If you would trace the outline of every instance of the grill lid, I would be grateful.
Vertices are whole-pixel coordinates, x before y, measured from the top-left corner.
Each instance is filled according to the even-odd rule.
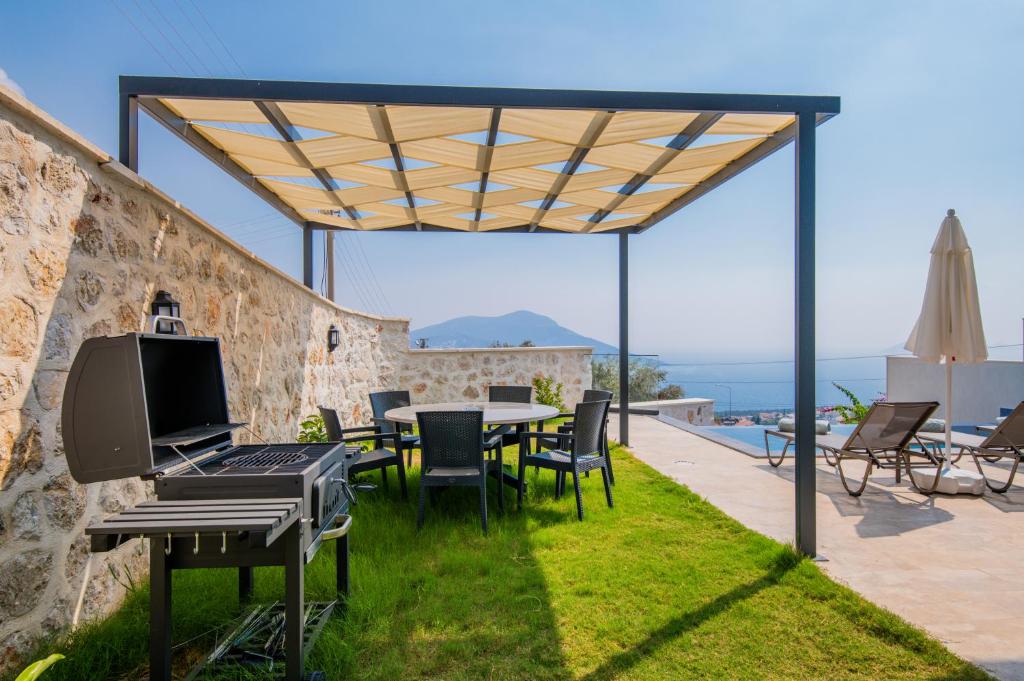
[[[70,473],[79,482],[84,483],[138,476],[152,476],[165,469],[231,444],[231,431],[243,424],[231,423],[218,338],[133,333],[122,336],[86,339],[78,351],[68,376],[62,409],[62,430]]]

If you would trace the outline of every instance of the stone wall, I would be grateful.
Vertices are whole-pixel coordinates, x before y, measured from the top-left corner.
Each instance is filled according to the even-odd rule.
[[[0,674],[38,637],[66,627],[77,614],[84,621],[110,612],[122,599],[128,572],[136,582],[145,577],[144,549],[138,541],[110,554],[88,555],[83,529],[90,521],[145,499],[152,486],[136,479],[81,486],[69,477],[61,443],[60,411],[66,374],[84,338],[142,330],[154,292],[166,288],[178,299],[191,333],[221,337],[231,417],[249,422],[262,439],[293,441],[301,418],[323,403],[339,409],[346,426],[367,423],[369,414],[368,393],[376,389],[409,388],[416,402],[483,399],[489,383],[526,384],[539,374],[563,383],[566,402],[572,406],[590,384],[590,348],[521,348],[466,350],[408,350],[408,321],[365,314],[336,306],[252,255],[97,148],[19,96],[0,88]],[[328,354],[325,337],[331,323],[341,328],[343,345]]]
[[[467,349],[435,349],[409,350],[404,359],[399,376],[399,385],[410,390],[413,402],[444,402],[486,399],[488,385],[529,385],[536,376],[550,377],[563,385],[563,396],[567,405],[571,407],[582,397],[583,390],[591,387],[591,355],[593,351],[590,347],[517,347],[513,348]]]
[[[80,487],[68,474],[62,450],[59,417],[65,378],[72,358],[83,338],[141,330],[155,290],[168,289],[180,302],[191,333],[221,337],[232,417],[250,422],[262,438],[293,441],[299,419],[321,403],[336,406],[350,424],[365,422],[370,389],[394,386],[408,347],[408,322],[353,312],[330,303],[250,254],[23,99],[0,88],[0,669],[10,665],[33,638],[67,625],[79,606],[83,619],[109,612],[123,596],[124,571],[144,572],[140,542],[110,554],[97,554],[86,571],[87,547],[82,528],[91,520],[143,499],[151,486],[136,479]],[[343,345],[330,354],[326,348],[326,331],[332,322],[342,330]]]

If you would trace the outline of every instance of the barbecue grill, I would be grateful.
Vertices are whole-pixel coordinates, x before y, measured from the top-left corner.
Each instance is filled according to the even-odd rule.
[[[286,680],[303,678],[303,569],[325,540],[337,539],[337,588],[340,596],[348,593],[348,509],[353,498],[347,479],[345,446],[337,443],[234,445],[232,434],[246,424],[230,422],[219,339],[213,338],[134,333],[116,337],[91,338],[82,343],[71,368],[64,394],[62,429],[70,472],[78,482],[87,483],[137,476],[153,481],[157,498],[87,527],[93,552],[109,551],[130,540],[143,537],[150,538],[150,671],[152,680],[171,679],[170,626],[171,570],[230,566],[239,570],[239,598],[244,603],[252,594],[253,567],[275,565],[286,567],[285,627]]]

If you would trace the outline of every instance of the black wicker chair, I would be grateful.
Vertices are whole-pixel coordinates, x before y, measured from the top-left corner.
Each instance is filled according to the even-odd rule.
[[[564,493],[565,477],[568,472],[572,474],[576,500],[578,519],[583,520],[583,508],[580,484],[580,473],[601,469],[608,507],[614,507],[608,467],[608,457],[602,444],[602,439],[610,401],[578,402],[573,417],[574,428],[572,433],[526,432],[520,434],[519,479],[524,479],[526,465],[531,465],[536,467],[554,470],[556,474],[556,499]],[[558,449],[530,453],[530,441],[541,438],[556,438],[563,446]],[[524,490],[521,485],[517,494],[518,505],[521,509]]]
[[[365,426],[349,428],[342,428],[337,412],[332,408],[318,407],[323,418],[329,442],[341,442],[346,444],[347,470],[350,478],[358,473],[380,469],[383,487],[387,490],[387,467],[396,466],[402,499],[408,498],[404,461],[401,452],[400,434],[395,432],[384,432],[380,426]],[[363,452],[361,445],[373,441],[373,448]],[[394,451],[385,448],[388,441],[394,447]]]
[[[501,471],[501,454],[499,449],[497,460],[487,460],[484,455],[482,411],[448,411],[418,412],[417,416],[421,441],[421,470],[417,522],[417,530],[423,526],[428,491],[433,501],[433,489],[454,486],[478,486],[481,521],[483,532],[487,534],[487,481],[490,472]],[[504,509],[503,484],[498,477],[498,497],[499,509]]]
[[[601,439],[602,451],[607,458],[608,473],[611,484],[615,485],[615,480],[607,433],[608,421],[606,416],[602,429]],[[610,403],[613,397],[613,392],[599,389],[588,389],[583,392],[581,402],[607,401]],[[560,444],[556,438],[540,438],[537,444],[538,448],[558,449]],[[562,433],[571,433],[575,424],[571,420],[557,425],[557,432]],[[572,418],[574,413],[561,413],[552,418]],[[540,422],[537,430],[544,431],[544,423]]]
[[[370,393],[369,397],[373,414],[373,422],[380,427],[383,433],[396,432],[401,434],[401,448],[407,455],[407,465],[412,466],[412,450],[420,447],[420,437],[414,433],[411,424],[396,423],[386,420],[384,416],[387,411],[394,408],[409,406],[411,402],[409,391],[400,390]]]
[[[488,389],[488,402],[532,403],[532,386],[502,386],[490,385]],[[503,447],[517,444],[519,440],[518,432],[514,432],[513,426],[507,425],[500,425],[486,431],[484,435],[485,443],[485,451],[490,455]]]

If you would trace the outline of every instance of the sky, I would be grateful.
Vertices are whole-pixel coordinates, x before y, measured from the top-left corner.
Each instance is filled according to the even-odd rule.
[[[835,95],[842,97],[842,113],[817,130],[817,354],[890,351],[902,346],[919,312],[932,241],[947,207],[958,210],[973,248],[988,343],[1020,344],[1024,311],[1021,270],[1024,247],[1024,184],[1021,180],[1024,40],[1024,2],[651,2],[524,0],[513,2],[304,2],[283,10],[282,3],[187,0],[106,0],[87,2],[0,3],[0,82],[12,81],[35,103],[116,156],[118,74],[237,77],[344,82]],[[793,150],[789,146],[630,242],[631,350],[670,357],[701,356],[786,357],[793,342]],[[614,343],[617,337],[617,238],[606,236],[376,233],[341,235],[337,295],[342,305],[410,318],[413,328],[468,314],[487,315],[527,309],[550,316],[573,330]],[[148,179],[269,262],[298,278],[301,270],[299,231],[252,194],[143,116],[140,171]]]

